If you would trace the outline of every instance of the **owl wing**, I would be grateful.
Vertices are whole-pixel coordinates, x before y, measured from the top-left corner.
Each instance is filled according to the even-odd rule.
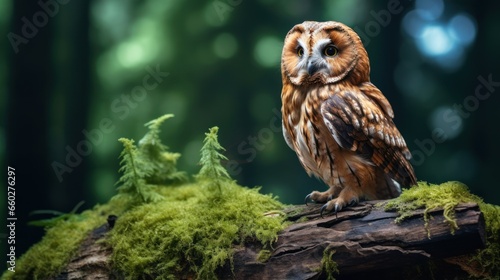
[[[373,89],[364,92],[358,89],[354,89],[338,91],[322,103],[321,110],[323,121],[337,143],[343,148],[353,151],[370,160],[392,178],[404,186],[410,186],[416,184],[416,180],[412,166],[409,162],[411,155],[402,136],[396,127],[392,119],[392,109],[387,100],[377,88],[372,85]]]

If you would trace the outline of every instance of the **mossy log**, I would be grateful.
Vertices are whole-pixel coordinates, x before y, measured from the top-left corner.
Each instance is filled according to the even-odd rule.
[[[232,265],[227,264],[218,273],[220,279],[326,279],[328,274],[325,270],[325,260],[335,265],[339,272],[332,275],[338,279],[355,279],[363,275],[368,276],[374,273],[387,279],[397,279],[404,275],[401,268],[463,255],[485,246],[485,231],[484,220],[477,204],[473,203],[459,204],[455,209],[455,218],[459,229],[452,230],[443,215],[443,211],[438,209],[429,212],[433,218],[429,220],[427,226],[424,225],[423,210],[415,210],[411,216],[397,225],[394,221],[398,214],[394,212],[385,212],[382,207],[375,206],[377,202],[362,202],[357,206],[347,208],[336,214],[329,213],[320,218],[319,212],[321,205],[293,206],[284,210],[292,224],[280,233],[278,239],[269,255],[263,260],[260,243],[248,242],[235,248]],[[62,274],[55,279],[120,279],[119,275],[114,274],[108,261],[111,251],[100,240],[109,229],[109,225],[104,225],[91,234]],[[414,275],[411,279],[420,279]]]
[[[402,279],[395,273],[404,266],[425,262],[432,259],[440,259],[469,253],[485,246],[485,233],[484,220],[476,203],[461,204],[455,208],[455,217],[459,228],[453,233],[444,218],[442,210],[431,211],[433,217],[425,228],[422,210],[416,210],[413,215],[399,224],[393,223],[398,213],[385,211],[379,207],[374,206],[376,202],[366,202],[354,207],[347,208],[336,215],[333,214],[320,218],[318,205],[300,206],[289,209],[290,220],[303,220],[305,216],[307,221],[294,223],[281,233],[269,259],[263,263],[255,261],[258,252],[252,247],[240,248],[234,255],[234,279],[318,279],[325,278],[325,273],[321,268],[325,250],[332,252],[332,260],[336,263],[339,274],[336,278],[357,278],[363,274],[383,271],[388,268],[390,272],[381,279],[388,279],[392,274],[395,279]],[[231,277],[228,273],[227,278]]]

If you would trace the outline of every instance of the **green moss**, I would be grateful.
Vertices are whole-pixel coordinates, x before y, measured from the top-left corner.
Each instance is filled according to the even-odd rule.
[[[429,213],[431,211],[442,208],[444,211],[443,215],[450,226],[451,231],[454,232],[458,227],[454,215],[455,214],[454,209],[458,204],[468,202],[480,200],[480,198],[471,194],[466,186],[459,182],[449,182],[439,185],[434,185],[423,182],[419,182],[417,187],[404,190],[398,198],[392,200],[385,204],[385,210],[397,210],[400,215],[396,220],[398,223],[409,217],[414,210],[421,208],[425,209],[424,212],[424,220],[426,228],[431,217]]]
[[[331,249],[328,246],[323,252],[323,256],[321,261],[321,265],[322,269],[326,274],[328,280],[335,280],[334,274],[339,274],[338,266],[336,262],[334,262],[332,258],[336,251]]]
[[[142,205],[136,207],[119,218],[108,240],[114,251],[112,259],[114,267],[123,273],[127,279],[155,278],[164,279],[177,279],[182,276],[192,275],[199,279],[216,279],[215,270],[228,262],[232,263],[233,245],[240,244],[249,239],[256,239],[266,246],[277,239],[277,234],[283,227],[283,218],[265,216],[264,212],[284,207],[271,196],[259,194],[257,189],[244,188],[231,181],[224,181],[221,185],[222,195],[213,201],[211,191],[196,184],[185,185],[177,188],[161,188],[164,198],[161,202]]]
[[[75,254],[81,243],[87,236],[89,232],[105,223],[108,215],[113,214],[120,214],[124,209],[126,202],[117,200],[112,203],[100,206],[99,205],[78,215],[73,215],[69,218],[64,220],[59,220],[51,227],[46,229],[46,233],[42,240],[33,246],[23,255],[16,261],[15,273],[7,271],[2,275],[1,279],[45,279],[59,274],[64,267]]]
[[[127,202],[125,195],[112,199],[108,204],[97,206],[67,220],[61,220],[47,231],[42,241],[35,245],[16,262],[16,273],[6,271],[1,279],[44,279],[58,275],[73,256],[89,232],[105,223],[108,215],[113,214],[120,215],[106,242],[113,247],[112,263],[114,267],[128,279],[156,278],[161,279],[178,279],[180,275],[190,275],[199,279],[216,279],[215,270],[227,263],[232,263],[233,245],[258,240],[267,247],[277,238],[277,234],[285,225],[282,215],[266,215],[267,212],[284,208],[273,196],[260,194],[258,188],[251,189],[242,187],[229,180],[221,185],[222,194],[217,196],[218,200],[213,200],[213,193],[201,183],[187,184],[175,187],[156,188],[157,193],[164,198],[161,202],[136,205],[131,203],[132,197]],[[126,211],[131,205],[135,207]]]
[[[306,222],[310,219],[308,217],[304,216],[300,218],[295,222],[298,223]]]
[[[482,278],[485,274],[494,279],[500,279],[500,206],[484,203],[481,198],[470,193],[466,185],[459,182],[453,181],[437,185],[419,182],[418,186],[404,190],[399,197],[391,200],[385,204],[385,210],[397,210],[400,215],[395,221],[400,222],[409,217],[414,209],[424,209],[424,220],[426,229],[431,218],[430,211],[437,209],[443,209],[445,218],[450,227],[452,233],[458,228],[455,218],[455,207],[460,203],[474,202],[478,204],[480,209],[484,216],[486,228],[487,244],[486,248],[469,257],[468,263],[474,267],[480,267]],[[476,268],[469,268],[468,271],[477,270]]]
[[[266,262],[271,256],[272,254],[273,253],[269,250],[263,249],[261,250],[260,250],[257,256],[257,261],[261,262],[262,263]]]
[[[483,203],[479,203],[480,207],[485,219],[487,235],[487,245],[485,249],[481,250],[471,258],[471,261],[479,264],[481,274],[487,273],[486,274],[490,275],[491,279],[500,279],[500,206]]]

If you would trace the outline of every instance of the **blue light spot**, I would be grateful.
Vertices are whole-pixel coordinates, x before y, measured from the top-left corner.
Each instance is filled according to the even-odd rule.
[[[420,40],[418,41],[418,45],[421,51],[425,54],[431,56],[438,56],[446,54],[452,50],[454,46],[454,41],[442,26],[436,25],[429,25],[424,27],[420,36]]]
[[[426,22],[425,22],[417,11],[413,10],[409,12],[408,12],[403,19],[402,24],[403,28],[406,32],[409,35],[415,38],[419,38],[419,37]]]
[[[466,14],[458,14],[451,19],[448,25],[448,31],[451,37],[458,43],[463,45],[467,45],[471,44],[474,40],[476,35],[477,30],[475,22]]]

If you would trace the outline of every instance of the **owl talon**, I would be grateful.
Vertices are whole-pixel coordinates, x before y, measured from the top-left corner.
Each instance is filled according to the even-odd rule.
[[[311,194],[308,194],[305,198],[305,205],[307,206],[308,205],[308,201],[311,197]]]
[[[327,208],[328,204],[324,204],[321,208],[320,211],[320,215],[322,219],[323,217],[323,213],[326,208]]]
[[[335,207],[334,211],[337,217],[337,213],[342,209],[342,206],[341,206],[337,203],[335,203]]]
[[[335,203],[334,211],[333,211],[335,214],[336,218],[338,218],[338,213],[342,208],[342,207],[338,205],[340,204]],[[328,204],[330,203],[327,203],[323,205],[320,210],[320,217],[323,218],[323,214],[325,210],[328,210]]]

